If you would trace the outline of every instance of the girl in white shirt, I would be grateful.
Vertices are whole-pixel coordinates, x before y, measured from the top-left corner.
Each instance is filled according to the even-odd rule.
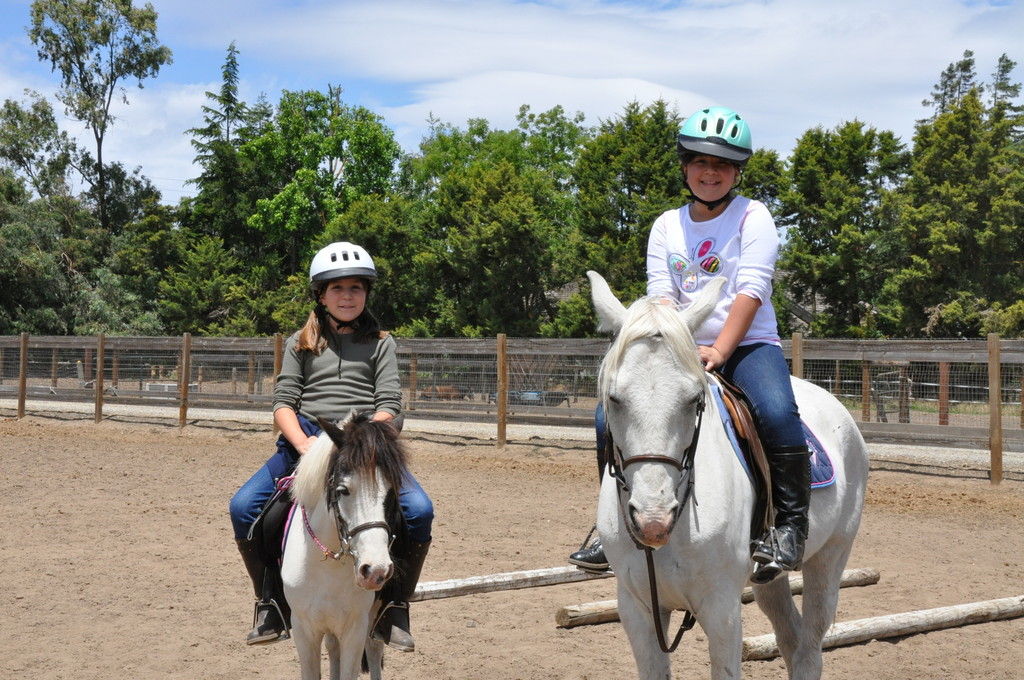
[[[751,580],[765,584],[783,571],[800,569],[807,532],[807,511],[810,483],[809,455],[792,390],[788,366],[781,350],[775,313],[771,303],[772,280],[779,242],[773,219],[763,203],[735,194],[744,165],[752,154],[751,134],[745,120],[726,107],[712,107],[698,111],[685,120],[677,138],[677,149],[692,202],[661,215],[652,226],[647,253],[648,293],[683,306],[689,305],[712,277],[728,279],[713,313],[694,336],[706,371],[717,370],[747,393],[769,461],[776,513],[773,530],[753,543],[752,554],[757,566]],[[597,542],[571,555],[570,562],[592,570],[606,563],[601,546]],[[603,414],[598,413],[599,429],[603,429]]]

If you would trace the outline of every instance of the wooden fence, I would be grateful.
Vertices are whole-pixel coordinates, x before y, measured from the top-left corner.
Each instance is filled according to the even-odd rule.
[[[794,373],[830,390],[845,403],[868,440],[989,449],[990,479],[1002,479],[1002,450],[1024,450],[1024,415],[1020,397],[1024,383],[1024,340],[1003,340],[994,335],[982,340],[844,340],[810,339],[797,334],[782,343]],[[269,410],[285,343],[281,335],[265,338],[137,337],[89,337],[33,336],[0,336],[0,398],[15,398],[18,418],[25,414],[28,401],[93,402],[95,420],[103,419],[105,403],[177,406],[179,425],[186,423],[190,407]],[[524,339],[501,336],[491,339],[397,339],[405,409],[411,417],[495,423],[498,442],[504,444],[508,422],[591,427],[596,399],[596,376],[608,342],[602,339]]]

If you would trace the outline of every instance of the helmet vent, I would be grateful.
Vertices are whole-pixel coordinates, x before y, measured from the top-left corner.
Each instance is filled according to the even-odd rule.
[[[720,118],[719,118],[716,125],[716,134],[721,134],[724,127],[725,121]]]
[[[704,119],[700,121],[700,126],[702,131],[706,131],[707,127],[707,121],[708,120]]]
[[[347,252],[345,252],[342,254],[343,260],[348,261],[349,259],[349,253]]]
[[[331,253],[330,256],[330,258],[332,262],[336,262],[337,260],[337,254],[335,253]]]
[[[734,124],[731,129],[728,135],[734,139],[738,137],[738,133],[739,131],[738,126]]]

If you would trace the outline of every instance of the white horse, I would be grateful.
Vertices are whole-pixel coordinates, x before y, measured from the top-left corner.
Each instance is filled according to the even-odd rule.
[[[712,398],[692,334],[712,311],[722,283],[711,282],[691,307],[683,311],[644,297],[627,309],[616,299],[602,277],[590,271],[592,298],[603,329],[617,334],[601,366],[599,389],[606,411],[608,433],[621,455],[618,471],[626,485],[622,489],[606,468],[599,499],[597,526],[617,581],[619,611],[642,680],[671,679],[670,663],[652,612],[652,591],[657,595],[659,627],[667,630],[671,610],[686,609],[694,615],[708,637],[712,680],[741,678],[741,592],[752,572],[749,543],[755,492],[733,450]],[[810,528],[803,565],[804,587],[802,613],[796,609],[785,577],[754,588],[756,600],[771,622],[792,680],[819,679],[822,670],[821,639],[835,616],[840,579],[859,525],[868,469],[865,445],[847,410],[826,391],[794,377],[793,386],[801,414],[833,458],[836,484],[812,493],[809,518]],[[692,495],[687,499],[683,457],[694,446]],[[650,554],[657,585],[652,589],[647,562]],[[654,550],[648,554],[637,543]]]
[[[300,460],[291,492],[298,506],[288,531],[281,572],[285,595],[291,608],[292,632],[300,662],[302,680],[315,680],[321,677],[321,644],[326,642],[331,680],[354,680],[359,677],[363,651],[372,680],[381,678],[383,643],[370,639],[370,628],[380,604],[375,602],[375,594],[395,571],[389,552],[392,533],[399,531],[400,513],[394,499],[406,469],[405,455],[393,426],[372,421],[366,413],[351,416],[341,429],[325,420],[320,423],[325,432]]]

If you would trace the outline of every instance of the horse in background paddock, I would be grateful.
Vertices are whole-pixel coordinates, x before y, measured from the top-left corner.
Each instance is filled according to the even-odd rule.
[[[285,595],[291,609],[292,631],[301,667],[301,680],[318,680],[321,676],[321,645],[327,645],[331,680],[357,680],[364,655],[372,680],[381,679],[383,643],[370,639],[371,626],[379,606],[374,596],[393,574],[394,567],[389,551],[392,536],[401,532],[401,517],[396,495],[406,471],[406,457],[397,432],[390,424],[372,421],[369,412],[354,414],[341,427],[321,419],[324,432],[299,462],[291,492],[296,504],[295,515],[289,527],[281,572]]]
[[[684,609],[693,614],[707,636],[713,680],[741,678],[741,593],[751,574],[750,529],[756,493],[733,450],[714,403],[707,376],[699,360],[692,332],[710,315],[722,285],[712,280],[691,307],[681,311],[644,297],[625,309],[599,274],[588,272],[592,287],[592,299],[603,329],[617,334],[600,368],[599,397],[605,406],[608,434],[617,449],[616,463],[607,465],[599,497],[597,527],[617,581],[619,612],[642,680],[668,680],[672,676],[665,636],[672,610]],[[753,588],[756,600],[772,624],[791,680],[817,680],[822,672],[821,640],[835,616],[840,581],[860,520],[869,468],[864,442],[850,414],[830,393],[794,377],[793,386],[801,416],[831,455],[837,482],[811,494],[808,536],[802,570],[804,581],[802,612],[796,609],[785,577]],[[653,585],[648,572],[648,556],[657,582]],[[692,468],[683,459],[692,451]]]

